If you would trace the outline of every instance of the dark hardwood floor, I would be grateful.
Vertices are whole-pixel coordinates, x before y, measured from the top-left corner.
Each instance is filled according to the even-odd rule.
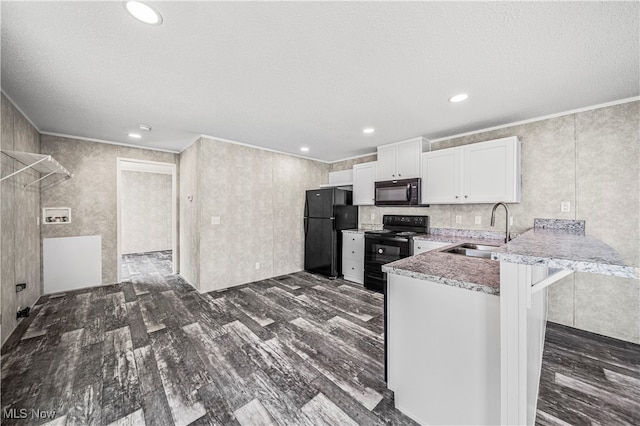
[[[549,322],[547,325],[536,423],[540,425],[640,425],[640,345],[626,342],[602,336]]]
[[[217,425],[373,425],[380,424],[409,425],[416,424],[393,408],[393,394],[385,388],[383,377],[383,321],[381,296],[341,279],[333,281],[303,272],[200,295],[178,276],[171,275],[171,252],[158,252],[126,256],[124,264],[129,282],[86,290],[41,297],[29,318],[23,320],[2,348],[2,424],[135,425]],[[640,347],[549,323],[547,331],[537,423],[541,425],[588,424],[639,424],[640,376]],[[43,416],[54,414],[55,419],[33,417],[35,409]]]
[[[40,298],[30,317],[22,322],[2,349],[2,424],[44,424],[47,420],[31,418],[31,409],[54,413],[59,424],[116,424],[182,425],[231,424],[250,425],[273,424],[296,425],[416,424],[394,408],[392,393],[385,388],[383,377],[382,296],[342,280],[332,281],[303,272],[201,295],[171,271],[170,256],[160,251],[146,255],[127,255],[124,262],[130,282]],[[28,419],[14,419],[21,409],[28,409]]]

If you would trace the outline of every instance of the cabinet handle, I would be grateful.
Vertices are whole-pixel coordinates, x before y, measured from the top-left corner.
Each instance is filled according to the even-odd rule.
[[[356,253],[354,252],[356,251],[352,251],[352,254]]]
[[[398,177],[401,177],[401,174],[398,174]]]
[[[457,199],[460,197],[457,195],[454,197]]]
[[[468,195],[463,196],[466,198],[464,199],[468,198]]]

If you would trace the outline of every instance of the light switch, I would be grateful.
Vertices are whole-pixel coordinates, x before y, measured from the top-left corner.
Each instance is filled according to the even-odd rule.
[[[211,224],[214,225],[219,225],[221,222],[220,216],[211,216]]]

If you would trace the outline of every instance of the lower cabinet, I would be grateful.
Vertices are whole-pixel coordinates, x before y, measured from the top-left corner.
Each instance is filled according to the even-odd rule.
[[[433,250],[447,246],[453,244],[448,242],[440,242],[420,240],[413,240],[413,255],[416,255],[425,252]]]
[[[343,231],[342,258],[342,271],[345,280],[363,284],[364,276],[364,234],[356,231],[348,231]]]

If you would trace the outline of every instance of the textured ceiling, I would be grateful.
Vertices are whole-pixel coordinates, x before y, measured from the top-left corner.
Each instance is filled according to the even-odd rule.
[[[640,2],[442,2],[150,2],[164,17],[161,26],[144,25],[130,17],[121,2],[2,2],[2,89],[41,131],[181,151],[202,134],[297,154],[301,145],[310,147],[309,157],[330,161],[375,151],[375,146],[419,136],[431,139],[636,96],[640,93],[639,28]],[[149,123],[154,129],[137,142],[125,134],[140,123]],[[457,104],[446,102],[451,94],[469,92],[470,100]],[[374,135],[363,135],[363,127],[376,127]]]

